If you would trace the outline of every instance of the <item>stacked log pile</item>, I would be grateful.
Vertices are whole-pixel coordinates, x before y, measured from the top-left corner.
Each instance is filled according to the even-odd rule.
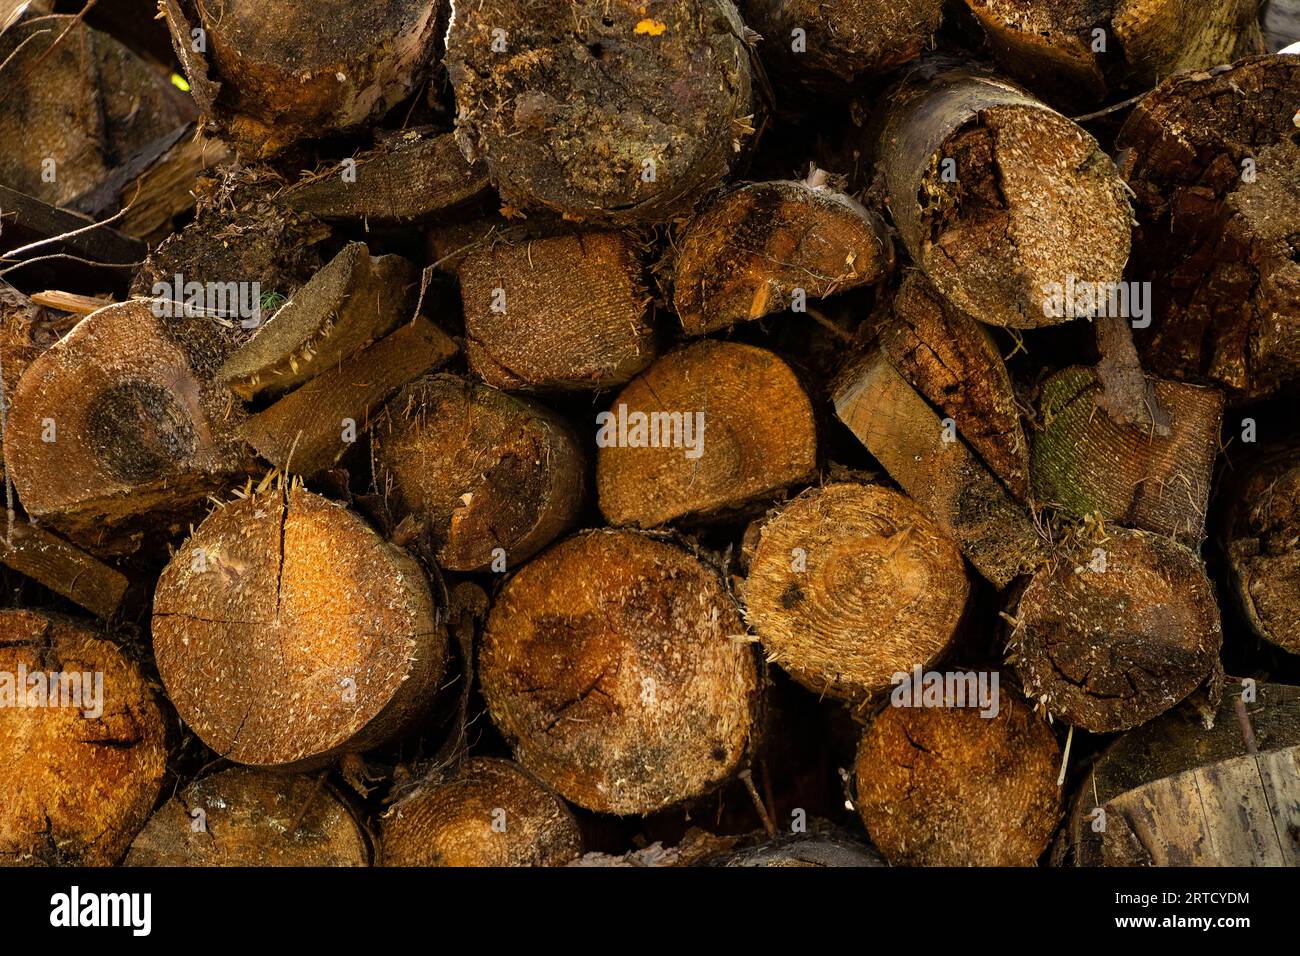
[[[1300,865],[1300,57],[1278,52],[1295,12],[1287,4],[1054,0],[771,2],[764,0],[377,0],[141,0],[104,10],[0,1],[0,398],[5,496],[0,545],[0,864],[171,866],[959,866]]]

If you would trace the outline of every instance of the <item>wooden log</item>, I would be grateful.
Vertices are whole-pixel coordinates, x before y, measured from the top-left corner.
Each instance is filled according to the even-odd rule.
[[[122,604],[129,586],[127,578],[116,570],[60,538],[25,521],[14,519],[11,527],[6,525],[0,531],[0,563],[34,580],[104,619],[114,618]]]
[[[950,304],[919,272],[908,272],[895,296],[888,317],[878,331],[880,349],[893,367],[934,407],[953,421],[959,433],[1018,501],[1026,501],[1029,489],[1029,445],[1022,426],[1016,395],[998,346],[979,322]]]
[[[478,757],[467,760],[450,777],[433,781],[400,799],[383,818],[381,831],[384,866],[484,867],[489,866],[564,866],[582,855],[582,836],[571,811],[557,795],[512,761]]]
[[[1060,747],[1046,722],[1012,694],[1000,693],[997,714],[991,718],[970,707],[886,707],[874,720],[863,737],[856,761],[856,807],[875,845],[893,866],[1032,866],[1045,851],[1061,817],[1062,795],[1057,781]]]
[[[4,437],[6,466],[25,509],[33,518],[93,550],[112,547],[106,541],[112,532],[180,513],[213,492],[248,464],[247,450],[234,437],[244,414],[212,376],[224,350],[223,330],[208,319],[162,319],[155,314],[155,302],[134,300],[94,312],[31,363],[14,391]]]
[[[0,863],[6,865],[107,866],[116,862],[145,823],[162,788],[167,756],[167,726],[151,687],[134,662],[96,630],[73,619],[39,610],[0,609],[0,794]]]
[[[1262,50],[1258,22],[1259,0],[1226,3],[1215,0],[1106,0],[1100,3],[1084,0],[965,0],[966,5],[983,29],[999,67],[1036,90],[1067,102],[1097,102],[1126,89],[1147,87],[1172,74],[1216,66]]]
[[[674,268],[673,305],[687,335],[699,335],[793,308],[801,310],[808,299],[818,299],[881,280],[892,266],[893,248],[882,220],[850,197],[827,186],[803,182],[781,181],[748,184],[726,194],[690,221],[680,237]]]
[[[1182,713],[1181,707],[1123,734],[1099,756],[1078,788],[1068,823],[1053,852],[1055,865],[1101,866],[1110,805],[1115,798],[1154,782],[1249,753],[1252,746],[1263,753],[1300,745],[1300,688],[1261,682],[1252,688],[1249,704],[1243,700],[1246,690],[1230,681],[1209,726]],[[1250,742],[1245,738],[1237,711],[1246,714],[1250,727]]]
[[[1112,161],[1088,132],[1014,85],[967,69],[922,68],[891,93],[879,121],[876,149],[890,211],[912,259],[952,303],[981,321],[1002,327],[1031,328],[1060,323],[1072,316],[1056,314],[1054,289],[1071,281],[1104,286],[1121,282],[1130,250],[1131,212],[1124,185]]]
[[[251,866],[320,867],[369,866],[372,854],[370,837],[350,802],[333,787],[310,776],[276,773],[236,767],[197,780],[166,802],[151,818],[132,844],[123,865],[136,867]]]
[[[406,522],[432,538],[430,545],[441,567],[459,571],[504,570],[526,560],[574,523],[585,496],[585,455],[565,420],[544,407],[453,375],[442,374],[420,378],[399,392],[377,418],[370,432],[376,485],[396,523]]]
[[[480,658],[480,682],[491,717],[513,748],[517,760],[572,803],[601,813],[648,814],[702,795],[722,784],[737,770],[751,743],[758,692],[757,670],[737,607],[715,572],[682,548],[647,534],[622,530],[586,532],[560,543],[523,567],[505,586],[489,616]]]
[[[1152,379],[1157,400],[1172,415],[1170,436],[1155,435],[1152,429],[1117,423],[1097,408],[1101,388],[1093,370],[1075,366],[1057,373],[1042,384],[1039,406],[1040,428],[1034,433],[1032,463],[1034,495],[1038,503],[1079,519],[1095,512],[1116,523],[1173,537],[1196,549],[1203,539],[1213,468],[1219,450],[1223,397],[1219,390]]]
[[[0,142],[22,146],[0,150],[0,184],[58,208],[100,187],[120,167],[166,137],[174,136],[187,125],[193,114],[169,94],[164,77],[111,36],[89,27],[78,17],[59,15],[38,16],[29,9],[0,32],[0,62],[5,63],[5,97],[0,107]]]
[[[785,489],[810,478],[816,466],[817,437],[812,405],[793,371],[776,354],[751,345],[703,340],[661,358],[619,394],[610,411],[597,416],[597,486],[601,511],[611,524],[649,528],[686,517],[695,520],[724,517],[749,506],[774,499]]]
[[[1018,599],[1006,648],[1027,696],[1070,724],[1099,734],[1132,728],[1170,709],[1205,681],[1217,663],[1222,634],[1212,586],[1197,555],[1168,538],[1110,526],[1096,542],[1079,536],[1064,546],[1053,562],[1036,572]]]
[[[425,318],[419,317],[350,358],[320,373],[264,410],[251,416],[240,429],[240,434],[265,459],[282,472],[311,476],[334,466],[368,428],[371,416],[399,387],[444,363],[458,351],[454,341]]]
[[[147,244],[116,230],[110,225],[96,223],[87,217],[51,206],[33,197],[0,184],[0,210],[5,226],[0,244],[6,275],[14,278],[36,276],[35,283],[46,275],[67,275],[60,270],[41,269],[38,261],[50,256],[75,257],[93,271],[101,288],[105,281],[118,281],[116,276],[135,268],[143,261],[148,250]],[[30,261],[31,265],[16,267],[17,263]],[[100,273],[107,273],[114,278],[105,280]],[[103,270],[94,270],[98,264]]]
[[[396,255],[371,256],[366,244],[355,242],[348,245],[257,328],[251,339],[226,359],[218,375],[240,397],[282,393],[341,363],[393,330],[401,322],[412,317],[417,295],[417,270],[407,259]]]
[[[1224,497],[1228,503],[1222,534],[1222,546],[1227,558],[1229,589],[1253,633],[1292,654],[1300,653],[1300,616],[1296,612],[1297,583],[1300,579],[1300,548],[1296,548],[1300,516],[1295,503],[1300,499],[1300,449],[1290,446],[1269,448],[1234,479]]]
[[[1112,799],[1103,806],[1105,829],[1101,836],[1100,861],[1104,866],[1290,866],[1300,866],[1300,849],[1293,835],[1300,826],[1300,745],[1280,750],[1232,758],[1149,783]]]
[[[189,129],[186,134],[165,152],[144,171],[121,187],[118,204],[122,209],[121,232],[157,245],[170,236],[179,222],[194,208],[196,180],[200,175],[232,159],[232,153],[224,142]]]
[[[661,221],[687,212],[728,175],[739,150],[754,134],[749,50],[740,18],[730,0],[665,0],[649,4],[620,0],[581,0],[563,17],[541,0],[491,0],[455,7],[447,35],[447,67],[459,106],[456,137],[469,161],[484,159],[504,201],[513,207],[550,209],[576,219],[617,223]]]
[[[919,56],[941,23],[942,0],[830,0],[739,0],[738,6],[746,24],[763,35],[758,49],[772,72],[780,79],[791,80],[814,90],[842,90],[859,81],[885,73]]]
[[[1295,261],[1294,224],[1300,213],[1300,144],[1295,143],[1293,118],[1300,98],[1300,60],[1290,55],[1248,59],[1227,69],[1171,77],[1137,105],[1117,137],[1121,167],[1134,192],[1140,225],[1135,244],[1136,278],[1151,283],[1153,310],[1149,328],[1137,335],[1145,363],[1153,375],[1225,387],[1231,405],[1265,396],[1300,376],[1300,349],[1290,331],[1300,314],[1300,264]]]
[[[352,129],[375,119],[415,91],[427,78],[439,24],[438,4],[432,0],[389,0],[363,8],[346,0],[323,0],[312,7],[313,29],[303,30],[302,9],[296,0],[165,0],[160,5],[171,33],[173,45],[205,118],[232,138],[240,154],[256,158],[272,156],[298,142]],[[193,30],[202,30],[203,45],[197,50]]]
[[[958,433],[956,423],[948,426],[878,351],[850,366],[841,376],[833,392],[837,417],[848,427],[899,484],[962,549],[963,553],[980,574],[1002,590],[1018,576],[1030,572],[1046,559],[1047,549],[1029,513],[1019,505],[983,462],[967,446]]]
[[[769,660],[776,663],[812,691],[858,704],[890,686],[894,676],[931,663],[950,647],[967,602],[970,582],[959,549],[919,507],[900,493],[879,486],[840,483],[807,490],[766,522],[743,589],[747,620],[758,635]]]
[[[554,388],[565,389],[601,389],[625,383],[653,360],[656,349],[641,251],[629,235],[611,231],[574,234],[519,243],[499,242],[468,252],[458,268],[465,322],[466,350],[471,369],[491,386],[506,389]]]
[[[821,832],[782,837],[737,850],[706,862],[709,866],[743,867],[882,867],[887,865],[875,848],[829,827]]]
[[[251,765],[303,768],[384,743],[426,715],[447,666],[446,631],[423,570],[408,553],[382,540],[358,515],[314,494],[295,488],[254,493],[215,509],[176,553],[159,578],[153,606],[152,636],[160,676],[178,713],[205,744],[228,759]]]
[[[428,224],[489,195],[491,187],[484,164],[466,162],[451,133],[424,134],[412,131],[293,184],[278,198],[292,209],[332,221],[360,221],[368,227]]]

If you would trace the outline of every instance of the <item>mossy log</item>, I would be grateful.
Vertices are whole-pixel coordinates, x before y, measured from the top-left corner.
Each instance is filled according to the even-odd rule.
[[[681,547],[647,534],[622,529],[586,532],[561,542],[524,566],[505,586],[490,614],[480,657],[480,680],[491,718],[513,747],[517,760],[572,803],[599,812],[624,815],[649,814],[703,795],[733,776],[747,754],[753,736],[759,686],[756,663],[737,608],[717,573]]]

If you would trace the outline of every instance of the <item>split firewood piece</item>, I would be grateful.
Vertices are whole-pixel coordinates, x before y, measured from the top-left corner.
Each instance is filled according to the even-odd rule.
[[[892,366],[933,406],[954,422],[958,433],[968,442],[1017,500],[1028,499],[1029,450],[1011,380],[1001,353],[985,327],[947,301],[919,272],[909,272],[896,294],[887,320],[878,331],[880,347]]]
[[[225,348],[222,329],[207,318],[158,318],[152,300],[134,300],[99,310],[80,321],[71,332],[32,361],[13,392],[4,438],[5,461],[26,513],[78,542],[98,540],[108,528],[123,528],[182,511],[204,498],[251,463],[245,446],[234,435],[245,415],[212,376]]]
[[[427,579],[413,556],[381,539],[361,518],[343,507],[299,488],[258,492],[216,508],[176,553],[161,575],[153,604],[152,635],[159,673],[180,716],[209,747],[229,759],[250,765],[307,766],[385,743],[426,714],[447,665],[447,635]]]
[[[428,533],[439,566],[456,571],[504,570],[526,560],[573,524],[584,503],[586,460],[580,444],[563,418],[542,406],[454,375],[441,374],[421,378],[400,391],[377,417],[370,433],[376,483],[396,523],[411,522]]]
[[[817,442],[813,408],[795,373],[774,352],[744,344],[704,339],[661,358],[619,394],[611,410],[597,415],[597,479],[600,509],[611,524],[649,528],[684,517],[714,518],[776,497],[785,489],[810,478],[816,467]]]
[[[640,849],[620,854],[589,852],[567,865],[573,867],[680,867],[702,865],[711,865],[711,858],[732,848],[741,840],[735,836],[720,836],[692,826],[675,845],[665,847],[662,841],[656,841]]]
[[[149,815],[161,791],[167,756],[167,725],[151,687],[136,665],[96,630],[71,618],[34,610],[0,609],[0,793],[0,865],[106,866],[116,863]]]
[[[586,532],[560,543],[524,566],[505,586],[490,614],[480,660],[480,680],[491,718],[512,745],[518,761],[571,802],[597,812],[627,815],[652,813],[711,791],[735,774],[751,743],[759,688],[755,660],[738,611],[717,573],[682,548],[652,535],[626,530]]]
[[[489,866],[564,866],[582,855],[582,837],[572,811],[556,794],[515,763],[506,760],[479,757],[467,760],[449,778],[431,781],[395,804],[382,820],[381,833],[384,866],[482,867]]]
[[[351,242],[265,321],[248,342],[226,359],[219,376],[237,394],[247,399],[265,392],[282,393],[337,365],[386,334],[411,316],[418,292],[418,272],[408,259],[395,255],[371,256],[365,243]]]
[[[733,162],[754,132],[749,49],[741,20],[730,0],[666,0],[648,5],[630,0],[582,0],[560,17],[553,6],[531,0],[488,0],[455,6],[447,36],[447,67],[460,108],[455,135],[469,160],[484,159],[505,203],[518,208],[548,208],[577,219],[623,223],[665,220],[688,212],[730,173]]]
[[[199,779],[166,802],[152,817],[131,846],[123,864],[138,867],[245,866],[362,867],[371,865],[371,841],[354,808],[336,788],[312,776],[287,774],[237,767]]]
[[[1109,528],[1094,543],[1078,537],[1064,546],[1053,562],[1036,572],[1017,601],[1008,642],[1008,660],[1022,679],[1026,695],[1069,723],[1099,734],[1132,728],[1172,708],[1205,681],[1217,662],[1222,636],[1213,588],[1197,555],[1169,538],[1120,528]]]
[[[1012,84],[968,70],[921,70],[894,91],[880,120],[877,152],[891,213],[912,258],[944,295],[977,320],[999,326],[1030,328],[1056,324],[1074,317],[1062,306],[1060,290],[1072,282],[1093,289],[1121,284],[1129,253],[1132,215],[1124,184],[1112,161],[1088,132]]]
[[[1167,437],[1171,434],[1171,423],[1168,411],[1159,400],[1154,382],[1145,375],[1136,346],[1130,318],[1113,315],[1100,315],[1092,319],[1100,358],[1094,372],[1101,389],[1094,396],[1095,403],[1116,423],[1148,429],[1156,436]]]
[[[1300,592],[1300,449],[1296,446],[1269,449],[1235,479],[1225,499],[1230,502],[1224,523],[1223,544],[1230,572],[1229,587],[1253,633],[1292,654],[1300,654],[1300,615],[1297,611],[1297,596]]]
[[[19,269],[14,263],[55,255],[75,257],[86,261],[78,264],[94,267],[97,263],[108,269],[128,271],[144,261],[148,248],[146,244],[117,230],[111,225],[99,224],[87,217],[56,207],[0,184],[0,210],[5,226],[0,236],[0,252],[5,260],[5,274],[25,275],[28,269],[39,269],[39,262]],[[67,279],[67,275],[51,271],[50,275]]]
[[[825,827],[820,832],[780,837],[738,850],[708,861],[709,866],[736,867],[882,867],[888,865],[873,847],[833,828]]]
[[[767,656],[813,692],[863,704],[874,694],[889,687],[895,675],[935,661],[952,643],[968,597],[970,584],[959,548],[916,504],[898,492],[875,485],[833,484],[806,491],[765,522],[744,589],[747,621],[759,637]]]
[[[1172,537],[1195,549],[1202,542],[1214,463],[1219,450],[1224,396],[1219,390],[1151,379],[1156,398],[1171,415],[1171,435],[1163,438],[1152,429],[1117,423],[1096,407],[1100,387],[1096,373],[1084,367],[1071,367],[1055,374],[1041,385],[1040,428],[1034,435],[1031,465],[1035,500],[1078,519],[1097,512],[1108,521]]]
[[[879,75],[918,57],[940,24],[943,0],[747,0],[739,0],[738,5],[746,24],[762,35],[759,51],[775,74],[816,90],[843,90],[860,80]]]
[[[391,0],[360,6],[347,0],[322,0],[311,7],[312,30],[303,29],[302,9],[297,0],[163,0],[160,6],[196,101],[210,123],[228,133],[240,152],[255,158],[271,156],[298,142],[355,128],[381,115],[416,90],[428,76],[439,22],[438,5],[434,0]]]
[[[287,189],[278,199],[291,208],[327,220],[357,221],[378,226],[426,224],[489,195],[491,187],[484,164],[466,162],[451,132],[431,135],[410,132],[300,181]]]
[[[1300,866],[1300,848],[1293,836],[1300,824],[1300,745],[1284,749],[1236,757],[1149,783],[1115,797],[1102,806],[1104,830],[1100,835],[1099,863],[1105,866],[1202,866],[1228,867],[1251,866]]]
[[[12,395],[21,376],[35,359],[71,329],[77,319],[58,313],[67,307],[65,302],[55,306],[48,301],[40,301],[41,294],[30,298],[0,279],[0,367],[4,397]],[[93,312],[106,303],[95,301]]]
[[[8,145],[0,153],[0,183],[54,206],[65,206],[102,186],[118,169],[140,155],[152,160],[161,150],[154,146],[179,134],[194,116],[192,108],[168,89],[165,74],[147,64],[111,36],[87,26],[78,16],[37,15],[29,9],[0,32],[0,63],[4,63],[5,96],[0,103],[0,141]],[[105,210],[82,210],[96,215]]]
[[[19,519],[14,519],[11,528],[0,516],[0,563],[34,580],[104,619],[113,619],[122,603],[129,586],[127,578],[117,571],[55,535]]]
[[[892,267],[893,247],[881,219],[845,194],[826,186],[807,182],[781,181],[747,184],[725,195],[690,222],[681,237],[674,269],[674,307],[688,336],[703,334],[794,307],[801,308],[804,302],[880,281]]]
[[[121,230],[126,234],[157,245],[175,232],[175,224],[195,207],[195,180],[205,172],[231,160],[233,156],[225,142],[187,128],[186,134],[167,150],[146,170],[123,184],[119,192],[119,205],[124,207],[120,221]]]
[[[282,472],[311,476],[335,465],[368,427],[371,414],[398,388],[447,361],[458,350],[453,340],[422,316],[414,322],[401,327],[369,347],[315,377],[247,420],[239,432],[264,458]]]
[[[1150,783],[1253,752],[1267,752],[1300,745],[1300,688],[1277,684],[1257,683],[1249,690],[1229,683],[1209,728],[1176,709],[1124,734],[1099,756],[1080,785],[1067,827],[1053,852],[1056,865],[1102,866],[1112,800]],[[1238,712],[1246,713],[1250,728],[1249,743],[1243,733]]]
[[[1011,693],[996,693],[996,711],[991,717],[974,706],[888,707],[872,722],[861,742],[856,761],[856,807],[873,842],[893,866],[1033,866],[1045,850],[1062,816],[1062,795],[1057,779],[1061,748],[1047,723]],[[957,676],[980,679],[985,676],[968,673]]]
[[[999,66],[1034,89],[1072,102],[1099,101],[1123,88],[1149,86],[1170,74],[1216,66],[1262,50],[1262,38],[1256,19],[1259,3],[1208,0],[1049,0],[964,0],[985,32]]]
[[[836,414],[908,494],[960,545],[964,554],[979,573],[1001,590],[1020,574],[1029,573],[1045,560],[1048,552],[1029,512],[1012,498],[1006,488],[960,438],[956,421],[942,419],[890,364],[879,351],[846,370],[833,392]]]
[[[1151,283],[1149,329],[1138,334],[1144,362],[1154,375],[1225,386],[1233,404],[1262,397],[1300,376],[1300,263],[1296,259],[1295,224],[1300,217],[1300,144],[1296,140],[1300,93],[1300,57],[1270,56],[1246,60],[1226,69],[1171,77],[1139,103],[1118,136],[1121,169],[1133,189],[1140,226],[1135,243],[1137,278]]]
[[[623,384],[652,361],[656,348],[641,254],[631,236],[613,231],[584,233],[513,243],[505,241],[485,245],[466,254],[458,269],[464,313],[467,355],[471,368],[491,386],[506,389],[548,388],[599,389]]]

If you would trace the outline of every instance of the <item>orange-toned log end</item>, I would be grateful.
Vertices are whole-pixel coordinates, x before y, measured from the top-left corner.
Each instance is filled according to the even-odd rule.
[[[1129,729],[1170,709],[1205,681],[1217,663],[1222,638],[1219,614],[1212,587],[1199,558],[1185,547],[1159,535],[1108,527],[1096,544],[1077,539],[1032,577],[1019,600],[1008,644],[1008,658],[1022,680],[1026,695],[1069,723],[1099,734]]]
[[[128,866],[148,867],[163,866],[369,866],[371,861],[371,840],[352,807],[336,789],[309,776],[236,767],[197,780],[164,804],[153,816],[131,846],[124,863]]]
[[[422,569],[412,556],[383,540],[353,512],[311,493],[296,489],[258,493],[217,508],[199,527],[163,571],[155,596],[152,625],[155,655],[162,680],[181,717],[209,747],[231,760],[252,765],[309,765],[384,742],[422,715],[431,703],[446,665],[446,634]]]
[[[862,739],[856,762],[856,805],[875,846],[896,866],[1033,866],[1046,849],[1062,815],[1062,793],[1056,782],[1060,757],[1059,746],[1047,723],[1022,702],[1002,692],[996,716],[986,717],[971,707],[888,707],[875,719]]]
[[[466,350],[471,368],[490,385],[506,389],[546,388],[598,389],[624,383],[654,359],[654,330],[648,319],[649,295],[645,286],[640,254],[631,238],[620,232],[591,232],[519,242],[491,244],[470,252],[459,267],[466,336]]]
[[[198,503],[248,462],[248,452],[233,435],[245,416],[228,392],[213,380],[212,369],[222,354],[223,340],[216,324],[207,319],[162,319],[155,315],[150,301],[136,300],[96,310],[30,363],[14,391],[4,434],[5,458],[16,490],[28,514],[80,542],[100,537],[105,528],[138,524]]]
[[[811,690],[857,703],[890,686],[893,675],[933,661],[950,645],[966,604],[970,583],[959,549],[913,501],[896,491],[873,485],[834,484],[806,491],[764,524],[744,589],[747,618],[771,659]]]
[[[655,536],[623,529],[582,533],[553,547],[522,568],[505,586],[489,616],[480,659],[480,681],[492,720],[510,742],[518,761],[571,802],[594,811],[624,815],[649,814],[705,794],[732,777],[746,755],[753,735],[758,682],[756,663],[736,606],[717,574],[685,550]]]
[[[893,247],[881,218],[846,195],[828,187],[790,181],[756,183],[740,187],[716,201],[689,224],[682,235],[674,271],[674,306],[687,335],[699,335],[772,314],[842,291],[878,282],[892,267]]]
[[[107,866],[117,862],[146,821],[161,790],[167,755],[167,726],[151,687],[135,665],[97,630],[70,618],[38,611],[12,609],[0,611],[0,794],[0,865]]]
[[[382,821],[381,833],[384,866],[484,867],[489,866],[565,866],[582,854],[582,836],[570,808],[552,791],[512,761],[480,757],[467,760],[449,779],[433,782],[398,802]]]
[[[791,367],[773,353],[750,345],[704,340],[662,357],[620,393],[611,410],[597,415],[597,481],[600,509],[611,524],[648,528],[689,516],[701,519],[724,515],[776,496],[787,487],[807,479],[815,471],[817,442],[813,408]]]
[[[411,519],[430,536],[440,566],[464,572],[512,566],[527,559],[572,525],[582,504],[586,485],[586,457],[565,421],[543,406],[451,374],[427,376],[409,385],[390,402],[372,425],[372,450],[377,484],[397,522]]]

